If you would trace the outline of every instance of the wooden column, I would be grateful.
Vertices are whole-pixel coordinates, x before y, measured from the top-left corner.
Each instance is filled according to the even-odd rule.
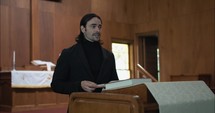
[[[39,22],[40,24],[39,19],[39,0],[31,0],[31,5],[30,3],[31,7],[31,53],[30,53],[31,55],[30,60],[32,60],[40,58],[40,48],[39,44],[40,46],[39,30]]]

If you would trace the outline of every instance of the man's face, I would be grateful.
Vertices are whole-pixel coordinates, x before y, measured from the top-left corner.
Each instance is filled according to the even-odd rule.
[[[82,31],[84,35],[87,40],[92,42],[97,41],[99,41],[100,37],[101,28],[102,28],[101,20],[99,18],[95,17],[93,18],[87,22],[86,27],[82,26],[81,27],[81,31]]]

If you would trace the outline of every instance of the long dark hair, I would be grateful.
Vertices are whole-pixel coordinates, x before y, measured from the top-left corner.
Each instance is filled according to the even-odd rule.
[[[84,16],[82,18],[80,22],[80,28],[82,27],[81,26],[87,27],[86,26],[87,22],[93,18],[96,17],[99,19],[100,19],[101,23],[102,22],[101,18],[97,15],[93,13],[89,13]],[[84,35],[82,31],[81,30],[81,29],[80,30],[80,32],[78,36],[76,38],[76,42],[82,42],[84,38]],[[101,40],[98,41],[101,43]]]

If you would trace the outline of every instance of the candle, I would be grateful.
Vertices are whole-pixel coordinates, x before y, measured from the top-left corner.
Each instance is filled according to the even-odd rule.
[[[15,70],[15,51],[13,51],[13,70]]]

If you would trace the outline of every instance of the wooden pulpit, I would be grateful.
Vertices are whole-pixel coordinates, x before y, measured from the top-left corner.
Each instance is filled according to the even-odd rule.
[[[106,90],[101,93],[89,93],[83,92],[75,93],[71,94],[70,98],[69,107],[69,113],[157,113],[159,112],[158,105],[153,97],[150,93],[147,88],[144,84],[139,84],[141,85],[132,86],[130,87],[113,90]]]
[[[111,90],[105,90],[101,93],[74,93],[70,96],[69,107],[69,113],[172,113],[174,110],[174,113],[214,113],[215,111],[214,107],[215,103],[214,104],[215,99],[214,94],[204,81],[181,81],[179,82],[151,82],[119,89]]]

